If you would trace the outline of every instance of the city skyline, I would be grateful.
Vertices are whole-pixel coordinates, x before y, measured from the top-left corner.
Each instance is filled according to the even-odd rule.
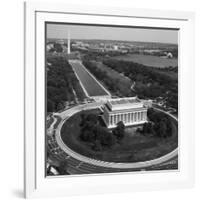
[[[178,44],[178,30],[165,29],[135,28],[118,27],[98,26],[78,25],[58,24],[54,24],[50,23],[52,24],[47,24],[47,38],[50,39],[67,39],[68,33],[69,31],[70,33],[71,39],[90,40],[113,40],[134,42],[154,42],[159,43]]]

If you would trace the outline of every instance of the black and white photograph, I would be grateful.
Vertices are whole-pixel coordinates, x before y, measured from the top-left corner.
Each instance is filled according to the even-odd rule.
[[[45,152],[45,176],[60,176],[131,172],[138,173],[144,172],[175,171],[179,171],[179,157],[178,150],[179,146],[178,119],[178,98],[179,94],[178,87],[179,67],[178,63],[179,51],[179,30],[174,28],[167,28],[143,27],[125,26],[52,22],[45,22],[45,45],[44,49],[45,59]]]

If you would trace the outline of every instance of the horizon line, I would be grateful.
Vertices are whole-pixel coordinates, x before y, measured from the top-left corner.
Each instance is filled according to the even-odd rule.
[[[70,40],[100,40],[104,41],[102,40],[111,41],[117,41],[130,42],[134,42],[149,43],[154,43],[165,44],[178,45],[178,43],[163,42],[151,41],[141,41],[137,40],[139,41],[131,40],[119,40],[105,39],[82,39],[78,38],[80,39],[74,38],[70,38]],[[57,37],[51,38],[47,38],[46,36],[46,39],[55,39],[66,40],[69,38],[55,38]]]

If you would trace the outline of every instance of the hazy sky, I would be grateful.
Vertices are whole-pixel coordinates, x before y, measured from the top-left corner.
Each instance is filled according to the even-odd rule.
[[[68,29],[70,32],[71,39],[94,39],[115,40],[140,41],[145,42],[151,42],[172,43],[177,44],[178,42],[178,31],[176,30],[153,29],[135,28],[108,27],[98,26],[89,26],[77,25],[55,24],[47,24],[47,38],[58,38],[63,39],[67,38]]]

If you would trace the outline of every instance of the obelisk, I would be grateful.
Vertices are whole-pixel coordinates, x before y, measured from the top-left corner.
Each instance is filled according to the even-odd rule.
[[[67,53],[70,54],[70,31],[68,29],[68,46],[67,44],[68,49]]]

